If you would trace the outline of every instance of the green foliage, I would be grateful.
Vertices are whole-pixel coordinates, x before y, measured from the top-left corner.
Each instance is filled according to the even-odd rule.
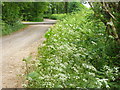
[[[11,33],[16,31],[20,29],[25,27],[25,25],[22,25],[21,22],[21,16],[19,15],[20,13],[20,8],[18,4],[18,2],[4,2],[2,5],[2,35],[4,35],[11,34]]]
[[[119,23],[120,25],[119,21],[120,23],[120,1],[118,2],[107,2],[101,1],[103,2],[89,2],[89,4],[91,7],[91,8],[94,12],[95,17],[100,19],[106,26],[106,30],[107,34],[113,37],[116,42],[120,45],[120,32],[119,34],[120,30]]]
[[[3,2],[2,5],[2,19],[3,23],[2,24],[3,26],[2,31],[2,35],[6,35],[18,30],[24,27],[26,26],[21,24],[21,20],[32,21],[43,21],[43,14],[47,9],[47,7],[48,3],[46,2]]]
[[[49,15],[44,15],[45,18],[55,19],[56,20],[60,20],[66,17],[68,15],[66,14],[51,14],[53,15],[47,14]]]
[[[12,25],[7,24],[2,22],[2,35],[7,35],[19,30],[19,29],[23,29],[24,28],[28,26],[26,25],[24,25],[18,22],[19,23],[15,23]]]
[[[60,3],[54,2],[30,2],[26,3],[22,2],[21,3],[15,2],[2,2],[2,18],[3,22],[1,23],[3,26],[3,35],[8,34],[12,32],[17,30],[22,27],[21,20],[34,21],[42,21],[44,12],[47,14],[54,14],[47,17],[54,19],[63,19],[60,21],[45,34],[47,40],[44,42],[44,46],[38,49],[38,56],[36,62],[34,61],[28,68],[28,64],[26,64],[28,70],[34,72],[27,73],[27,79],[29,80],[28,87],[37,88],[46,88],[44,87],[51,88],[94,88],[115,87],[120,88],[119,85],[120,84],[119,77],[120,76],[119,72],[119,68],[118,68],[120,60],[120,47],[118,43],[120,42],[119,35],[120,37],[119,30],[119,23],[120,19],[119,10],[119,3],[91,3],[92,9],[95,11],[93,15],[93,11],[89,10],[79,3],[69,2],[71,3],[65,2]],[[27,62],[25,63],[30,63],[28,58],[23,60]],[[105,30],[107,26],[108,33],[106,36]],[[60,14],[62,13],[72,13],[70,14]],[[34,70],[33,70],[29,67],[34,67]],[[109,10],[105,10],[106,6]],[[81,12],[75,12],[79,10]],[[110,15],[109,11],[112,11]],[[115,16],[114,18],[111,14]]]
[[[84,5],[79,2],[69,2],[68,5],[68,11],[69,13],[79,11],[87,7],[84,6]]]
[[[64,13],[64,2],[50,2],[48,6],[48,9],[45,14],[55,14],[58,13],[56,14]]]
[[[35,66],[37,66],[35,70],[33,72],[29,73],[28,78],[29,82],[27,87],[34,88],[104,88],[115,87],[114,84],[118,86],[119,84],[115,82],[118,79],[119,75],[118,67],[116,67],[110,62],[108,62],[114,60],[110,57],[113,57],[106,54],[109,53],[105,50],[110,42],[106,44],[106,40],[107,36],[105,34],[105,27],[103,23],[98,19],[96,19],[92,18],[93,14],[93,12],[87,9],[86,9],[79,12],[69,15],[65,18],[60,21],[45,34],[46,40],[44,43],[44,46],[39,48],[38,51],[38,55]]]
[[[44,11],[45,13],[45,18],[46,16],[52,19],[60,19],[65,17],[67,15],[63,14],[55,14],[56,13],[63,13],[72,12],[77,10],[81,10],[83,7],[84,6],[80,3],[74,3],[70,2],[72,3],[64,2],[59,3],[57,2],[4,2],[0,5],[2,5],[2,19],[4,23],[3,22],[4,27],[2,31],[3,31],[3,35],[5,35],[15,31],[19,29],[20,26],[21,28],[21,24],[19,23],[18,25],[18,22],[22,21],[20,20],[29,21],[36,21],[38,22],[43,21]],[[53,15],[48,16],[49,14],[53,14]],[[19,28],[14,28],[17,27]],[[15,26],[16,25],[18,26]]]
[[[4,2],[2,6],[2,20],[6,23],[10,25],[12,25],[17,22],[20,21],[19,11],[20,9],[17,4],[17,2]]]
[[[24,4],[27,4],[27,6],[24,6],[26,7],[21,10],[21,15],[23,16],[23,20],[30,21],[43,21],[43,14],[47,9],[48,3],[46,2],[29,2]]]
[[[49,6],[48,5],[48,10],[44,13],[47,14],[56,14],[69,13],[77,11],[79,11],[85,8],[86,7],[79,2],[52,2],[48,4]]]

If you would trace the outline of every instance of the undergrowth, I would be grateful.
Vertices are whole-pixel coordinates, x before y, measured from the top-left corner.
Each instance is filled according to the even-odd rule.
[[[46,18],[58,20],[60,20],[66,17],[68,15],[66,14],[48,14],[46,15],[45,13],[44,18]]]
[[[37,68],[35,68],[32,72],[29,72],[26,77],[29,82],[27,86],[27,87],[32,88],[108,88],[115,87],[119,88],[119,68],[114,64],[114,60],[117,60],[118,56],[118,53],[112,53],[111,48],[115,49],[115,43],[112,36],[107,36],[105,32],[105,26],[99,19],[95,19],[92,11],[87,9],[86,9],[67,16],[67,17],[58,22],[54,27],[50,28],[46,34],[45,35],[46,41],[45,41],[43,46],[38,48],[38,56],[36,61],[37,62],[32,65]],[[111,54],[108,53],[110,52]]]
[[[24,28],[28,26],[29,25],[24,25],[19,22],[12,24],[14,25],[9,25],[3,22],[2,23],[2,36],[11,34],[12,33]]]

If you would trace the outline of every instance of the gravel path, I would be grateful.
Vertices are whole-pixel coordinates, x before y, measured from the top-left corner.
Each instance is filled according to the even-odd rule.
[[[0,44],[2,44],[2,69],[1,68],[0,70],[2,70],[2,86],[4,88],[20,88],[22,87],[21,83],[22,85],[22,80],[19,76],[19,75],[24,73],[24,69],[25,63],[21,60],[24,58],[28,57],[30,55],[34,56],[36,55],[38,46],[44,41],[44,40],[43,36],[48,29],[48,28],[52,26],[53,23],[54,21],[54,23],[57,21],[53,20],[46,19],[45,22],[49,22],[49,23],[51,22],[52,24],[44,24],[31,25],[24,29],[14,33],[10,35],[4,36],[2,38],[2,43],[0,40]],[[1,50],[1,46],[0,48]]]

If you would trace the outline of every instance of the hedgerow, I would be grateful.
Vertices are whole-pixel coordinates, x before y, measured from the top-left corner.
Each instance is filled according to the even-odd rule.
[[[54,19],[57,20],[61,20],[67,16],[67,14],[51,14],[53,15],[48,14],[43,16],[45,17],[44,18]]]
[[[54,26],[48,30],[48,31],[45,35],[46,41],[45,41],[43,46],[38,48],[38,56],[36,62],[33,66],[35,67],[35,69],[27,75],[27,80],[29,80],[27,87],[34,88],[102,88],[106,87],[107,88],[114,87],[118,87],[118,86],[115,81],[118,79],[119,75],[118,70],[119,68],[114,66],[112,63],[113,63],[113,57],[107,54],[108,53],[106,49],[110,49],[107,44],[113,44],[114,46],[114,41],[112,37],[108,37],[105,32],[105,25],[98,19],[94,19],[93,12],[93,11],[86,9],[79,12],[69,15],[65,18],[60,21]],[[111,42],[108,42],[107,39],[111,39]],[[115,55],[114,58],[115,60]]]

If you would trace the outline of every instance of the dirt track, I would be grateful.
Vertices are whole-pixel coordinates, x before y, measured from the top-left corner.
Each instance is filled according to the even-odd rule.
[[[0,42],[1,45],[2,43],[2,87],[5,88],[21,88],[22,79],[17,76],[18,75],[24,73],[23,67],[25,66],[25,63],[23,63],[22,59],[28,57],[30,55],[35,56],[37,51],[38,46],[44,41],[44,40],[43,36],[46,31],[47,31],[50,26],[53,26],[51,25],[45,25],[47,24],[42,25],[36,24],[38,25],[31,25],[26,28],[27,29],[21,30],[13,34],[6,36],[2,37],[2,42]],[[46,20],[46,22],[54,22],[56,21]]]

